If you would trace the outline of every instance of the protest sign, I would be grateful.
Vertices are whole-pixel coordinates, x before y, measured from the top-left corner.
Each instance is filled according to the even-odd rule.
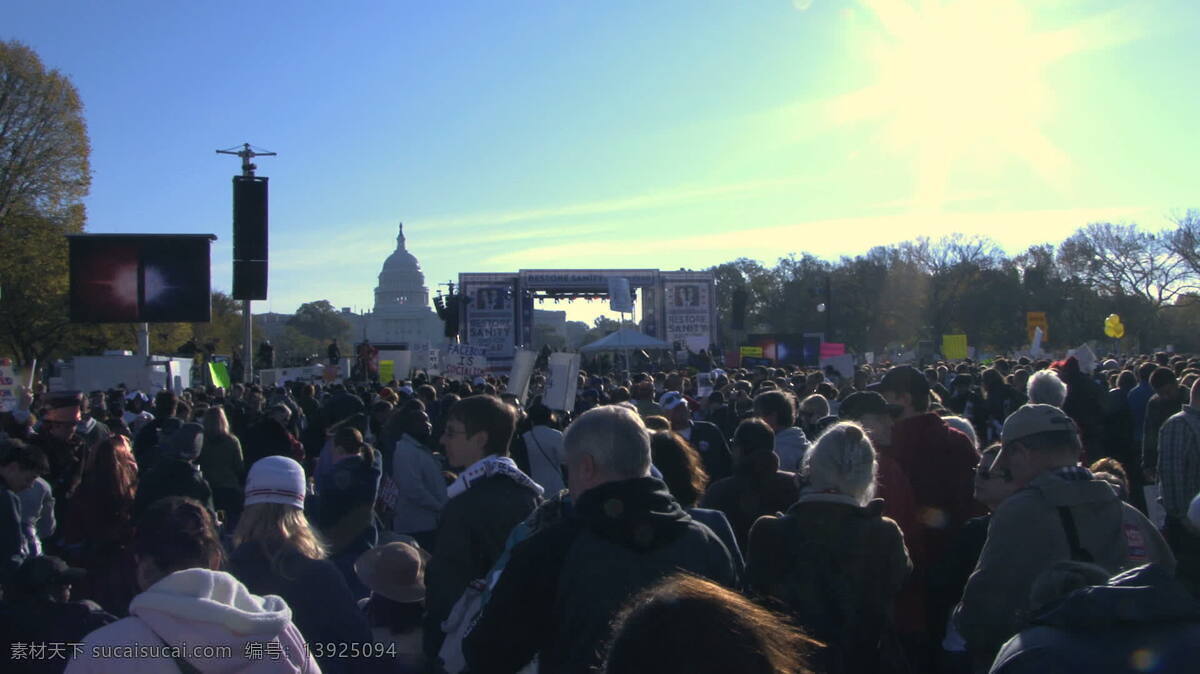
[[[469,381],[488,374],[488,360],[486,356],[486,348],[469,344],[450,344],[441,358],[439,359],[443,375],[448,378]]]
[[[580,362],[581,356],[577,353],[556,352],[551,354],[548,363],[548,373],[545,393],[542,400],[543,404],[553,410],[570,411],[574,409]]]
[[[508,391],[516,396],[523,406],[528,394],[529,382],[534,369],[537,355],[534,351],[520,350],[515,353],[512,369],[509,376],[508,385]]]
[[[1043,329],[1038,325],[1034,330],[1034,334],[1030,351],[1030,355],[1037,357],[1042,355]]]
[[[845,354],[845,343],[836,343],[822,342],[820,345],[820,359],[833,358]]]
[[[714,373],[710,372],[706,373],[697,373],[697,395],[702,401],[706,400],[712,393],[714,388],[713,383]]]
[[[739,348],[741,357],[764,358],[764,351],[763,347],[757,346],[743,346]]]
[[[17,377],[15,367],[5,358],[3,364],[0,364],[0,412],[8,412],[16,409],[19,399],[21,386]]]
[[[392,360],[381,360],[379,363],[379,370],[380,382],[385,384],[395,379],[394,375],[395,369],[395,362]]]
[[[1040,327],[1042,332],[1042,340],[1048,340],[1048,326],[1046,312],[1027,312],[1027,330],[1028,340],[1032,343],[1034,339],[1034,333],[1035,329]]]
[[[232,387],[231,378],[226,365],[222,362],[210,362],[209,365],[210,374],[213,385],[228,390]]]
[[[942,354],[944,358],[951,360],[962,360],[968,358],[968,347],[967,336],[963,334],[955,335],[943,335],[942,342]]]
[[[832,367],[834,371],[845,378],[852,378],[854,374],[854,363],[853,356],[849,354],[843,354],[833,357],[821,359],[820,364],[822,371],[826,371],[826,368]]]

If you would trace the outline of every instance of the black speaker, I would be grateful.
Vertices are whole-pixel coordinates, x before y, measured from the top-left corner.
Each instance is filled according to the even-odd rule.
[[[233,262],[233,283],[232,294],[234,299],[243,300],[262,300],[267,299],[267,290],[268,264],[266,260],[235,260]]]
[[[732,297],[732,307],[731,326],[733,330],[744,330],[745,322],[745,314],[748,297],[747,292],[742,289],[733,290]]]
[[[233,259],[266,261],[268,257],[268,192],[267,177],[257,177],[235,176],[233,180],[233,219],[234,225],[233,248]]]

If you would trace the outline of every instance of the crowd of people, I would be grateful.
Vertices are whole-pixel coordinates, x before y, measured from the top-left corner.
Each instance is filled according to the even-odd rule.
[[[574,410],[551,410],[540,400],[545,376],[535,373],[522,400],[503,375],[460,381],[424,374],[394,382],[196,387],[183,391],[25,392],[16,409],[0,415],[0,632],[6,636],[5,672],[715,672],[852,674],[1194,671],[1200,655],[1200,360],[1161,353],[1081,365],[1077,358],[859,366],[851,377],[792,366],[593,374],[581,371]]]

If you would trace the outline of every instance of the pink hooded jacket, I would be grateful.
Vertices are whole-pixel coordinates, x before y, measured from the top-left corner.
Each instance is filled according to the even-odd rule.
[[[229,573],[197,568],[172,573],[135,597],[130,605],[130,616],[90,633],[66,669],[67,673],[108,672],[118,671],[133,674],[178,674],[180,668],[170,654],[162,655],[165,643],[177,647],[182,657],[203,673],[241,672],[257,674],[298,673],[319,674],[320,668],[308,652],[304,638],[291,619],[291,610],[280,597],[269,595],[261,597],[252,594]]]

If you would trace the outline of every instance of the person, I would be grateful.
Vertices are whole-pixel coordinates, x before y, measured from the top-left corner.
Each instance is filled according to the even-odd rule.
[[[1113,573],[1146,563],[1161,563],[1173,573],[1176,561],[1160,534],[1144,516],[1119,499],[1114,489],[1077,463],[1082,444],[1074,422],[1059,407],[1031,403],[1020,408],[1006,419],[1002,432],[1002,448],[992,470],[1007,470],[1020,490],[1001,503],[992,516],[983,550],[954,613],[954,625],[965,641],[975,668],[984,672],[1003,643],[1020,629],[1020,612],[1038,575],[1058,560],[1091,561]]]
[[[1200,602],[1164,568],[1150,563],[1097,583],[1094,576],[1083,581],[1086,585],[1034,611],[1027,627],[1003,645],[991,667],[990,674],[1040,674],[1046,672],[1060,672],[1064,674],[1111,674],[1152,671],[1163,674],[1182,674],[1195,671],[1200,655]],[[1059,562],[1049,571],[1070,572],[1073,562]]]
[[[339,568],[356,599],[366,596],[368,590],[359,580],[353,569],[353,563],[361,554],[378,542],[379,532],[375,522],[374,507],[378,496],[382,469],[381,454],[364,442],[360,430],[345,425],[337,431],[333,439],[331,452],[333,463],[331,470],[316,477],[315,494],[309,505],[309,513],[327,545],[330,560]]]
[[[339,365],[341,358],[341,350],[337,339],[335,338],[331,340],[331,341],[327,349],[327,355],[329,364],[333,366]],[[341,373],[345,375],[349,373]]]
[[[774,447],[775,435],[766,421],[756,418],[741,421],[734,433],[732,443],[735,466],[733,475],[711,484],[704,495],[700,506],[723,512],[733,530],[739,550],[746,548],[750,528],[759,517],[785,511],[800,497],[796,474],[780,470],[778,457]]]
[[[48,407],[40,419],[38,433],[29,439],[30,443],[39,448],[49,463],[49,470],[46,476],[52,488],[52,494],[56,503],[56,519],[61,521],[66,504],[81,482],[83,469],[88,459],[88,449],[77,430],[81,418],[79,393],[63,392],[50,396],[47,402]]]
[[[975,499],[988,509],[988,514],[969,519],[952,542],[948,551],[930,577],[930,600],[935,609],[948,616],[948,626],[941,645],[943,666],[946,672],[971,672],[971,663],[965,643],[953,625],[952,614],[970,575],[976,567],[987,536],[991,515],[1018,487],[1007,468],[993,468],[1002,446],[997,442],[983,450],[974,480]]]
[[[86,574],[85,570],[71,567],[56,556],[35,556],[27,558],[4,589],[4,601],[0,603],[0,631],[11,644],[68,644],[80,642],[89,633],[118,619],[91,601],[71,601],[71,586]],[[12,647],[0,650],[0,664],[6,672],[18,673],[31,672],[62,672],[68,663],[66,658],[43,657],[36,659],[24,657]]]
[[[1073,355],[1064,360],[1053,363],[1052,367],[1058,371],[1067,388],[1067,395],[1061,407],[1066,414],[1074,420],[1079,431],[1085,456],[1096,458],[1104,456],[1104,412],[1102,400],[1103,393],[1090,375],[1082,370],[1078,359]]]
[[[662,480],[667,486],[669,492],[690,517],[708,527],[728,549],[733,560],[736,578],[740,585],[744,563],[739,543],[725,514],[719,510],[696,507],[708,484],[708,478],[703,469],[698,454],[682,437],[671,431],[651,432],[651,459],[653,468],[658,470]]]
[[[658,404],[665,412],[671,423],[671,429],[689,443],[699,454],[703,463],[705,472],[711,480],[719,480],[732,474],[732,460],[726,439],[713,423],[701,421],[693,421],[687,400],[678,391],[668,391],[661,396]]]
[[[965,521],[977,512],[973,499],[971,477],[978,463],[979,453],[968,438],[930,410],[930,394],[927,379],[911,366],[899,366],[888,370],[880,382],[878,391],[889,405],[898,406],[891,434],[892,445],[883,449],[898,464],[910,482],[921,525],[921,539],[927,563],[934,564],[939,559],[949,541]],[[915,571],[918,584],[922,581],[925,571],[919,565]]]
[[[231,433],[229,423],[223,408],[217,405],[206,410],[203,417],[204,432],[201,452],[197,464],[204,475],[212,491],[214,506],[218,512],[224,512],[226,522],[235,527],[242,505],[242,477],[245,471],[242,449],[239,439]]]
[[[394,449],[392,478],[397,494],[393,512],[392,528],[396,533],[411,536],[425,549],[433,549],[440,517],[448,499],[441,463],[425,444],[432,434],[432,425],[426,412],[418,406],[401,408],[393,417],[400,433]]]
[[[779,470],[795,474],[799,471],[805,453],[810,443],[803,430],[795,425],[796,417],[795,399],[789,394],[781,391],[766,391],[755,397],[753,404],[754,414],[765,422],[774,434],[774,451],[779,460]]]
[[[551,410],[543,404],[538,403],[529,408],[529,421],[530,429],[521,435],[529,459],[530,475],[548,494],[556,494],[566,487],[563,475],[562,432],[553,427],[553,418]]]
[[[1200,493],[1200,379],[1191,386],[1189,403],[1164,423],[1160,431],[1158,463],[1156,469],[1159,480],[1163,507],[1166,512],[1165,535],[1179,561],[1181,573],[1200,582],[1200,532],[1192,528],[1187,518],[1188,509],[1193,498]]]
[[[230,573],[253,594],[280,596],[291,610],[292,620],[311,645],[338,644],[362,644],[371,642],[367,621],[361,613],[341,571],[328,559],[326,546],[310,525],[304,513],[306,483],[302,467],[288,457],[267,457],[256,462],[250,469],[246,485],[244,510],[233,536],[233,550],[230,560]],[[349,672],[368,664],[369,660],[338,657],[337,649],[311,648],[323,672]]]
[[[447,491],[448,496],[426,577],[427,613],[424,629],[425,655],[431,659],[437,656],[444,637],[441,625],[469,583],[484,576],[503,551],[510,530],[530,514],[541,500],[543,489],[519,470],[507,453],[516,422],[512,408],[493,395],[474,395],[457,402],[449,410],[441,441],[451,466],[463,470]]]
[[[138,470],[129,441],[123,436],[115,435],[96,446],[89,458],[80,487],[67,505],[62,528],[62,539],[68,560],[89,572],[75,584],[76,595],[93,600],[117,616],[124,617],[130,601],[139,592],[132,549],[134,535],[133,518],[138,479]]]
[[[820,381],[817,391],[804,397],[798,404],[798,417],[802,428],[807,437],[816,438],[822,431],[821,421],[829,417],[831,413],[829,399],[819,392],[825,381]]]
[[[604,671],[610,674],[725,674],[731,672],[746,674],[813,674],[807,663],[808,655],[819,647],[783,616],[767,610],[737,593],[698,577],[680,574],[668,578],[633,597],[617,616],[613,630],[614,636],[607,652]]]
[[[270,341],[265,339],[260,345],[258,352],[258,359],[259,363],[258,367],[261,369],[271,369],[275,367],[275,350]]]
[[[379,651],[388,655],[398,674],[416,674],[425,670],[426,663],[422,650],[421,620],[424,610],[425,586],[424,582],[425,568],[428,562],[428,553],[406,542],[398,541],[374,547],[363,553],[355,563],[355,569],[364,585],[370,589],[371,595],[360,603],[367,618],[375,644],[383,646]]]
[[[1142,446],[1144,434],[1144,426],[1146,409],[1150,399],[1155,392],[1150,382],[1151,377],[1158,367],[1152,360],[1139,364],[1136,371],[1137,379],[1137,384],[1126,396],[1133,422],[1133,439],[1135,450],[1139,455]]]
[[[303,463],[305,456],[303,447],[288,429],[292,414],[291,409],[285,404],[281,402],[272,405],[261,419],[250,428],[242,443],[244,451],[244,465],[247,469],[259,460],[269,456],[286,456]]]
[[[851,422],[838,422],[823,433],[806,453],[802,470],[807,483],[796,503],[781,517],[768,516],[759,519],[750,531],[747,565],[748,586],[755,594],[781,602],[809,634],[830,647],[819,657],[825,672],[878,672],[883,662],[900,657],[893,648],[884,649],[884,641],[891,629],[891,607],[912,565],[897,523],[882,516],[882,502],[873,498],[876,485],[875,451],[862,427]]]
[[[219,570],[225,558],[212,515],[206,507],[193,499],[174,496],[155,501],[139,520],[134,544],[138,579],[143,590],[130,604],[130,616],[89,633],[65,670],[68,674],[115,671],[152,674],[171,674],[183,671],[227,671],[241,668],[252,671],[291,673],[320,671],[300,631],[292,621],[289,606],[278,596],[256,596],[231,574]],[[252,660],[258,644],[266,651],[272,643],[281,647],[271,656]],[[122,658],[123,650],[137,646],[147,649],[139,658]]]
[[[1168,419],[1182,410],[1186,395],[1181,388],[1174,371],[1166,367],[1160,367],[1151,375],[1150,382],[1155,392],[1148,401],[1143,426],[1142,451],[1142,467],[1147,483],[1154,483],[1158,481],[1157,469],[1158,461],[1158,443],[1160,430]]]
[[[29,553],[23,530],[20,501],[17,495],[32,485],[35,479],[49,470],[49,462],[41,449],[17,439],[9,438],[0,441],[0,583],[6,582],[20,567]]]
[[[48,541],[54,534],[57,528],[55,513],[56,504],[50,484],[40,475],[28,488],[18,494],[21,508],[22,527],[27,549],[32,556],[42,555],[44,541]]]
[[[1051,369],[1044,369],[1036,372],[1029,377],[1027,384],[1027,393],[1029,404],[1046,404],[1061,408],[1067,397],[1067,386],[1061,379],[1056,371]]]
[[[650,477],[651,450],[649,434],[637,413],[622,406],[604,406],[587,411],[569,426],[563,439],[568,463],[568,489],[575,506],[571,515],[534,533],[515,548],[475,626],[463,642],[463,654],[472,673],[515,672],[537,655],[540,672],[587,672],[599,666],[612,621],[627,598],[679,570],[703,576],[728,587],[735,581],[731,554],[710,530],[688,516],[659,480]]]
[[[156,451],[160,457],[153,468],[139,481],[134,504],[134,519],[139,518],[154,501],[170,496],[186,496],[201,502],[215,514],[210,486],[196,463],[202,451],[204,428],[199,424],[191,422],[182,425],[165,439],[165,444]]]
[[[148,421],[143,421],[141,428],[135,435],[132,449],[140,471],[146,471],[152,467],[154,460],[153,451],[159,444],[160,440],[159,436],[164,424],[176,417],[179,409],[179,399],[173,391],[165,389],[155,394],[152,418]]]

